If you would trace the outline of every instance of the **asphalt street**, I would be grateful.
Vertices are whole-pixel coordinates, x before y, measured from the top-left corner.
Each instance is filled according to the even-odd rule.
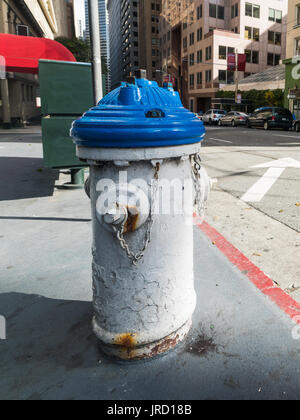
[[[214,227],[256,265],[296,300],[300,303],[300,203],[300,164],[300,137],[298,133],[278,130],[266,131],[259,129],[248,129],[244,127],[235,128],[229,127],[207,127],[207,132],[202,151],[202,161],[210,176],[217,179],[218,183],[214,185],[207,208],[206,219]]]
[[[83,191],[66,191],[55,187],[67,181],[66,175],[53,171],[43,169],[41,140],[37,132],[14,133],[0,133],[1,180],[0,193],[0,314],[7,319],[7,340],[0,340],[0,399],[44,400],[49,399],[169,400],[184,399],[299,399],[300,381],[299,377],[300,343],[293,332],[299,333],[299,328],[280,308],[250,282],[247,276],[228,260],[202,231],[195,226],[194,258],[195,264],[195,283],[198,299],[192,330],[186,342],[164,357],[145,363],[117,364],[106,358],[99,352],[96,340],[91,330],[92,307],[90,203]],[[209,145],[209,136],[226,140],[233,137],[232,129],[220,130],[208,130],[207,142],[203,149],[202,158],[211,175],[219,178],[219,185],[213,190],[208,208],[207,221],[239,241],[246,225],[252,240],[240,242],[251,254],[254,241],[265,235],[264,227],[276,231],[280,240],[298,234],[294,229],[255,209],[248,203],[243,203],[233,194],[221,190],[222,174],[238,172],[240,195],[245,193],[250,183],[242,188],[243,178],[240,167],[271,159],[268,151],[266,157],[259,154],[237,163],[235,147]],[[269,257],[278,252],[276,238],[270,242]],[[251,225],[257,226],[257,230],[251,231]]]
[[[236,128],[227,127],[221,128],[208,128],[204,146],[204,162],[211,176],[218,178],[219,187],[237,197],[242,198],[247,191],[266,173],[267,168],[253,168],[253,166],[271,162],[284,158],[291,158],[298,161],[299,168],[290,167],[285,169],[283,173],[259,202],[247,201],[255,208],[295,230],[300,233],[300,208],[296,205],[300,203],[300,137],[299,133],[279,131],[266,131],[258,129]]]

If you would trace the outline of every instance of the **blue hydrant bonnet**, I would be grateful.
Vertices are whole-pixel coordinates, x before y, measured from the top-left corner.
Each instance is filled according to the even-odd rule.
[[[111,92],[102,99],[97,106],[90,109],[79,119],[74,121],[71,132],[74,141],[78,146],[106,148],[139,148],[172,146],[199,143],[204,139],[205,131],[203,123],[197,118],[195,114],[184,108],[178,93],[174,91],[170,84],[166,84],[161,89],[156,82],[137,78],[135,84],[122,82],[121,86]]]

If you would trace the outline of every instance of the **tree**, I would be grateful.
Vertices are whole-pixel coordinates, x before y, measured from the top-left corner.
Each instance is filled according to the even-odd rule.
[[[74,38],[73,39],[69,39],[65,37],[59,37],[54,40],[65,46],[68,50],[72,52],[78,62],[91,62],[91,53],[89,44],[85,41]]]
[[[280,90],[278,90],[270,91],[270,90],[265,93],[265,99],[268,105],[271,106],[282,106],[283,95]]]
[[[243,100],[244,99],[250,100],[254,109],[266,106],[276,106],[283,107],[284,96],[284,92],[280,89],[272,90],[258,90],[252,89],[252,90],[240,92],[243,96]],[[235,91],[219,91],[216,95],[217,98],[235,98]]]
[[[64,45],[69,51],[71,51],[74,56],[78,62],[89,62],[89,64],[92,60],[91,56],[92,57],[90,45],[88,42],[78,39],[75,38],[71,39],[64,37],[59,37],[54,40]],[[106,75],[107,75],[107,69],[106,58],[102,56],[102,73]]]

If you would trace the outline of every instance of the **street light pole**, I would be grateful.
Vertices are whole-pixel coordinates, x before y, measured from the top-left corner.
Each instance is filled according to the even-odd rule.
[[[238,95],[239,84],[238,79],[238,65],[239,65],[238,61],[239,61],[238,51],[239,50],[235,49],[235,86],[236,84],[235,91],[235,103],[237,103]]]
[[[88,0],[89,16],[90,40],[92,51],[93,75],[93,80],[94,94],[95,106],[103,97],[102,73],[101,54],[100,31],[99,22],[99,11],[98,0]]]

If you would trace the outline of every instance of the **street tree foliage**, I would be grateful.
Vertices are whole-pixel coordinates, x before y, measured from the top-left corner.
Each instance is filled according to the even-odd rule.
[[[243,99],[249,100],[252,102],[253,110],[261,107],[270,106],[275,106],[284,107],[284,93],[281,89],[271,90],[257,90],[253,89],[248,91],[239,91],[242,95]],[[221,90],[216,94],[217,98],[231,98],[231,99],[235,98],[235,92],[231,91],[223,91]]]
[[[85,41],[75,38],[71,39],[64,37],[59,37],[54,40],[64,45],[69,51],[71,51],[74,56],[78,62],[85,62],[90,63],[92,60],[92,55],[90,45],[87,41]],[[107,69],[106,58],[102,56],[102,73],[106,75],[107,75]]]

